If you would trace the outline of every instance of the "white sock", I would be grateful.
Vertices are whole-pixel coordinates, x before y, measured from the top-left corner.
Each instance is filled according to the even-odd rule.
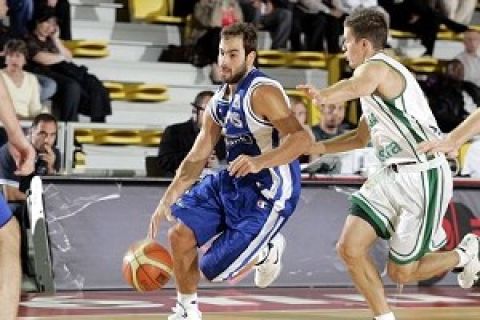
[[[375,320],[395,320],[395,317],[393,313],[394,312],[390,312],[388,313],[374,317]]]
[[[461,268],[465,266],[470,260],[470,256],[463,250],[459,248],[455,248],[454,251],[458,254],[459,258],[459,262],[456,266],[456,268]]]
[[[177,301],[187,308],[187,306],[196,305],[198,308],[197,297],[197,293],[189,294],[183,294],[179,292],[177,292]]]

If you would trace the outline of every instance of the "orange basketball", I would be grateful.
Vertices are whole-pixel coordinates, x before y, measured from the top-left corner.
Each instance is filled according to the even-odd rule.
[[[131,245],[123,259],[123,263],[122,270],[125,281],[135,289],[139,291],[149,291],[161,288],[166,285],[173,273],[173,262],[170,254],[167,249],[158,243],[152,240],[144,240]]]

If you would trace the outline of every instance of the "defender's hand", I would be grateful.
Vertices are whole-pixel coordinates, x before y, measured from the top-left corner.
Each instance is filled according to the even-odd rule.
[[[436,140],[428,141],[420,143],[417,148],[417,150],[423,153],[428,153],[441,152],[446,153],[450,155],[454,155],[456,153],[459,146],[453,141],[447,138],[448,139]]]
[[[302,85],[297,85],[296,88],[297,89],[305,93],[309,98],[313,100],[316,105],[320,105],[325,104],[324,98],[320,95],[318,90],[313,86],[308,84],[300,84]]]

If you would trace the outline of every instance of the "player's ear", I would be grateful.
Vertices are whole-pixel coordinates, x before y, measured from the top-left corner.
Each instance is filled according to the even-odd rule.
[[[256,61],[257,54],[255,50],[253,50],[249,53],[248,53],[246,58],[248,66],[249,65],[255,65],[255,61]]]

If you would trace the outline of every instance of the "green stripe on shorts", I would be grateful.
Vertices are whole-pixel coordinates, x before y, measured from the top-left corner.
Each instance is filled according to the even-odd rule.
[[[350,200],[351,201],[350,214],[357,217],[361,218],[371,225],[375,231],[378,236],[383,239],[387,240],[391,237],[390,233],[385,225],[377,216],[373,211],[365,202],[358,198],[353,195]]]

